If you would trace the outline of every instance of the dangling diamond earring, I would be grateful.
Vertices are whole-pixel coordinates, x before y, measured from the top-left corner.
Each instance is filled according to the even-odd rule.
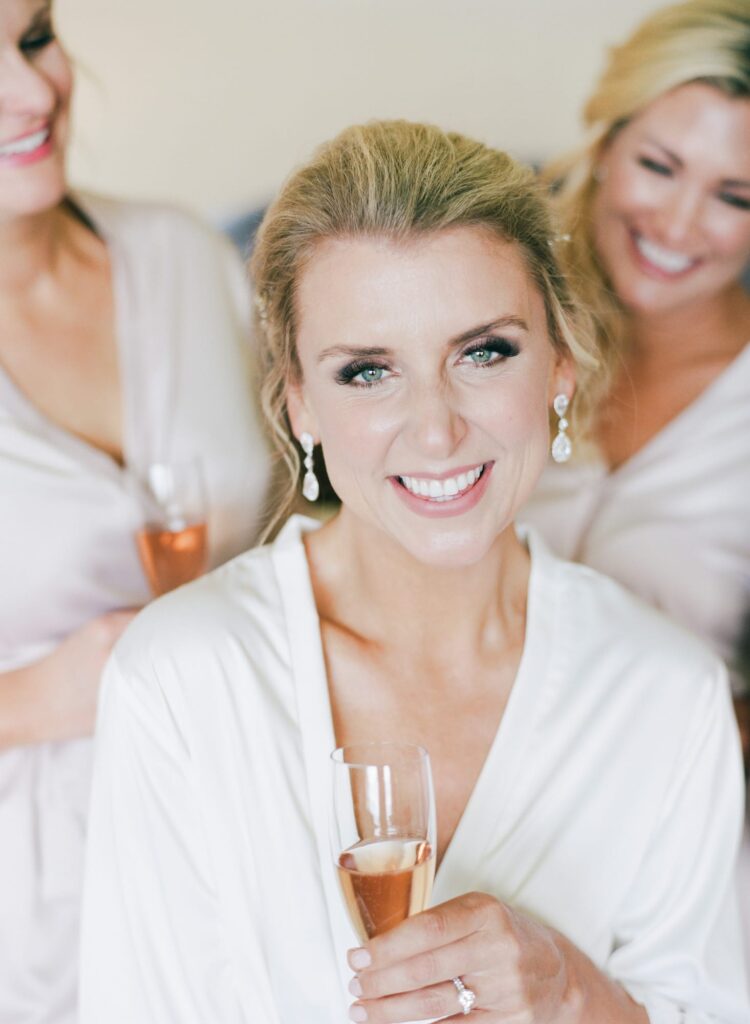
[[[569,406],[569,398],[563,393],[559,393],[554,397],[553,408],[559,418],[558,427],[558,432],[552,444],[551,451],[552,457],[556,463],[564,463],[570,459],[572,452],[572,443],[566,432],[569,424],[565,414]]]
[[[304,432],[300,435],[299,442],[305,454],[304,465],[306,472],[303,481],[302,494],[308,501],[313,502],[317,500],[319,496],[319,483],[313,468],[313,458],[314,440],[312,435],[308,432]]]

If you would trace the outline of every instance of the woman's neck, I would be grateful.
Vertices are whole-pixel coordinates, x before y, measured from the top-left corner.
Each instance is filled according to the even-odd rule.
[[[430,660],[472,658],[490,650],[502,650],[523,640],[530,561],[526,550],[510,525],[478,563],[460,568],[440,568],[421,563],[383,532],[343,509],[332,522],[307,538],[307,548],[320,617],[370,642],[412,653],[430,652]]]
[[[61,206],[35,215],[0,222],[0,300],[8,301],[32,294],[55,274],[59,263],[61,251],[69,235],[70,221]]]
[[[627,317],[626,336],[629,342],[628,361],[645,371],[650,369],[659,372],[688,363],[712,361],[729,362],[741,351],[750,338],[750,297],[737,282],[708,302],[687,306],[659,315],[631,315]]]

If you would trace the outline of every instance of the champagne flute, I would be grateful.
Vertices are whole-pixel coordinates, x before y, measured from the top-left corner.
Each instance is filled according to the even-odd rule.
[[[392,743],[369,743],[338,748],[331,756],[333,765],[333,812],[331,820],[331,844],[339,881],[349,916],[355,930],[362,942],[387,931],[408,917],[425,909],[429,902],[435,870],[435,803],[428,753],[416,745]]]
[[[207,568],[207,544],[205,487],[199,459],[194,459],[180,463],[154,463],[149,466],[143,491],[145,523],[136,536],[139,555],[153,594],[159,596],[201,575]]]

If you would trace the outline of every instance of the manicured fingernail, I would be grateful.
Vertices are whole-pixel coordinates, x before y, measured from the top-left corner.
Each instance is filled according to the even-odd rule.
[[[358,998],[362,996],[363,990],[361,985],[357,977],[354,977],[350,982],[348,988],[349,992],[355,997]]]
[[[364,948],[357,948],[348,952],[348,960],[349,964],[353,970],[358,971],[366,968],[371,965],[372,960],[370,954]]]
[[[349,1011],[349,1016],[352,1021],[358,1022],[358,1024],[367,1021],[367,1013],[364,1007],[360,1005],[353,1005]]]

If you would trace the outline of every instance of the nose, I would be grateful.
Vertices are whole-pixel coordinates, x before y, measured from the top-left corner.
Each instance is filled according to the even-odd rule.
[[[452,393],[448,383],[432,385],[426,383],[417,389],[412,389],[409,398],[408,431],[410,444],[420,454],[436,460],[441,460],[451,457],[460,445],[467,433],[467,423],[459,404],[458,397]]]
[[[660,205],[658,225],[660,240],[663,244],[674,246],[686,245],[692,241],[699,229],[704,199],[700,190],[686,186],[675,186],[668,197]]]
[[[24,57],[18,50],[7,48],[0,55],[0,114],[22,118],[30,118],[44,116],[51,113],[56,103],[56,93],[51,83],[41,70]]]

